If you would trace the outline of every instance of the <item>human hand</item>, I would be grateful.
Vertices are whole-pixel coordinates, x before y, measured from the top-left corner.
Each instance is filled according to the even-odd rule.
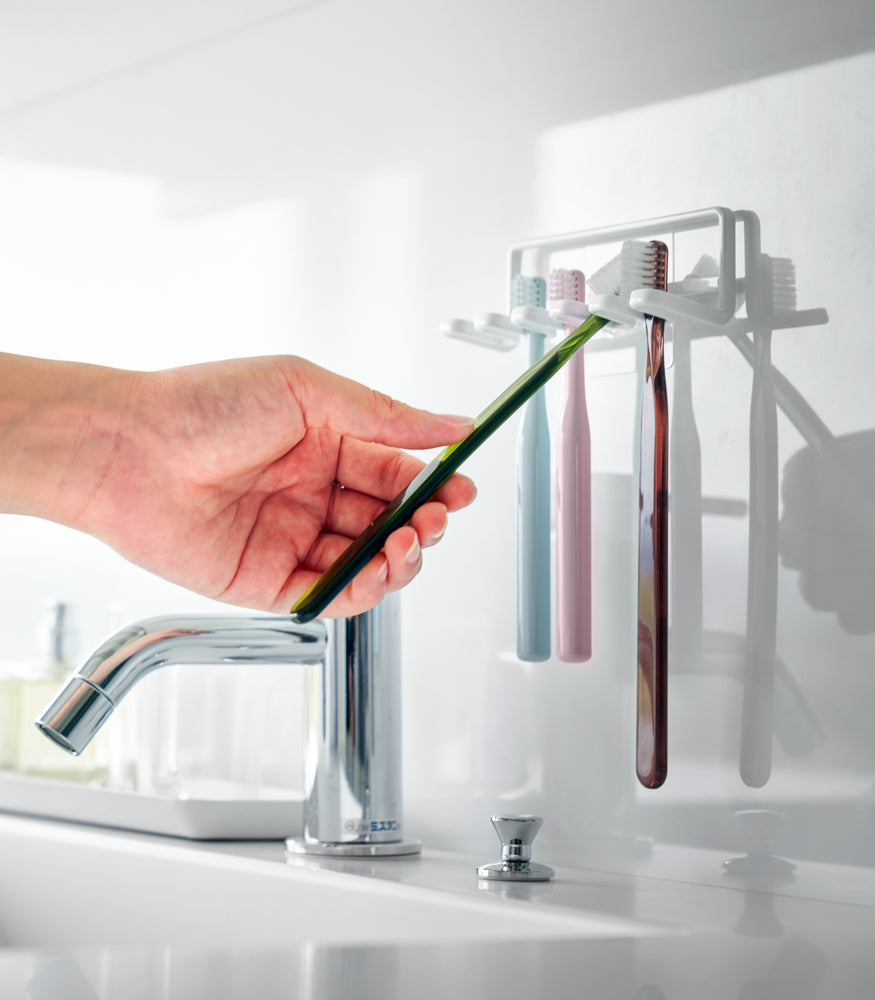
[[[52,504],[37,512],[97,536],[134,563],[205,596],[243,606],[284,613],[395,495],[405,488],[425,464],[399,448],[431,448],[461,440],[471,429],[471,421],[419,411],[295,357],[272,357],[224,361],[152,373],[133,373],[79,366],[79,383],[65,393],[81,407],[85,395],[92,401]],[[389,536],[384,548],[326,610],[327,616],[350,616],[376,605],[387,592],[405,586],[420,570],[423,549],[437,542],[445,530],[448,513],[470,504],[476,492],[469,478],[456,474],[401,528]]]

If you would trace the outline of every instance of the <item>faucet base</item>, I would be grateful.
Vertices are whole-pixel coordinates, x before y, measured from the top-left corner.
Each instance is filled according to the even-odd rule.
[[[299,855],[345,857],[391,857],[417,854],[421,852],[422,842],[413,838],[405,838],[399,841],[374,843],[340,842],[314,842],[301,838],[291,838],[286,841],[286,849],[288,853]]]
[[[496,881],[509,881],[542,882],[551,880],[555,873],[551,867],[531,862],[508,862],[504,861],[478,867],[476,871],[478,879]]]

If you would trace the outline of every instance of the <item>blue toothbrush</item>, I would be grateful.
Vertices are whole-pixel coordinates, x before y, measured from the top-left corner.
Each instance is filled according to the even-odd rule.
[[[551,557],[550,553],[551,489],[550,441],[544,389],[533,395],[526,405],[518,437],[517,466],[517,655],[523,661],[545,661],[551,652]],[[511,313],[518,307],[533,307],[543,309],[546,305],[547,290],[544,278],[515,275],[510,285]],[[523,326],[528,339],[530,366],[536,364],[544,353],[545,337],[542,333]]]

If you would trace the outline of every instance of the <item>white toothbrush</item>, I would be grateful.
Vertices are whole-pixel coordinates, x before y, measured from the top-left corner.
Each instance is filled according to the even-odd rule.
[[[751,396],[749,447],[750,454],[749,505],[748,591],[740,764],[740,775],[747,786],[763,787],[770,777],[772,757],[777,618],[779,501],[777,411],[771,360],[771,330],[765,316],[774,313],[775,282],[771,258],[762,253],[750,269],[757,276],[748,292],[748,311],[752,315],[754,351]]]

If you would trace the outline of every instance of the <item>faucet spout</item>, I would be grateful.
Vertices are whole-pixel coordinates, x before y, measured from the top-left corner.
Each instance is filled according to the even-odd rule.
[[[75,756],[82,752],[119,703],[137,682],[154,670],[170,664],[236,662],[321,664],[326,654],[327,634],[322,622],[299,624],[288,618],[276,616],[231,617],[211,616],[161,616],[134,623],[104,641],[89,657],[83,666],[70,678],[36,720],[37,727],[50,739]]]

